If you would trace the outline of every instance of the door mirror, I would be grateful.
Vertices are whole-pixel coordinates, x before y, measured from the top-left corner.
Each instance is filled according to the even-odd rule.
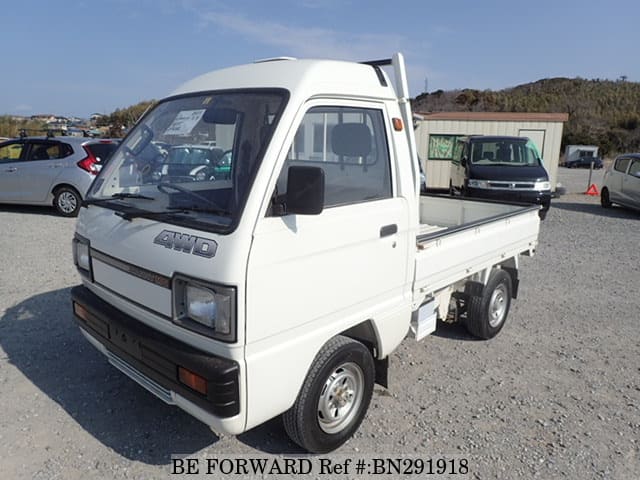
[[[466,167],[467,165],[467,158],[468,157],[464,156],[461,158],[461,162],[460,162],[463,167]]]
[[[318,167],[302,166],[290,166],[288,172],[286,202],[286,214],[318,215],[322,212],[324,204],[325,180],[324,170]]]

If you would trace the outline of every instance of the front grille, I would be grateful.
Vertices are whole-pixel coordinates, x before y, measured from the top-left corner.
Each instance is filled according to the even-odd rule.
[[[489,188],[497,189],[514,190],[533,190],[535,185],[534,183],[530,182],[489,182]]]

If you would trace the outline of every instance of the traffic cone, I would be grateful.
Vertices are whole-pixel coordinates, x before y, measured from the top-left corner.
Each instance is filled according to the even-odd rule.
[[[595,196],[599,196],[599,192],[597,187],[595,184],[591,184],[585,193],[586,195]]]

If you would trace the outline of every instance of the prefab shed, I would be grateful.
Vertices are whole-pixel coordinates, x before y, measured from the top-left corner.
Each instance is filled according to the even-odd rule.
[[[416,139],[418,151],[426,177],[427,189],[448,189],[451,176],[451,160],[453,156],[453,146],[458,137],[470,135],[491,135],[527,137],[533,141],[541,155],[545,167],[549,174],[552,190],[555,191],[563,127],[563,122],[568,121],[568,114],[564,113],[469,112],[439,112],[435,113],[417,113],[416,118]]]

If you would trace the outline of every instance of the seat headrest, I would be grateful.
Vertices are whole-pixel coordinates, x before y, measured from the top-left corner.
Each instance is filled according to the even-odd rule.
[[[352,157],[366,157],[371,151],[371,142],[372,136],[368,126],[361,123],[342,123],[334,126],[332,130],[332,138],[331,142],[333,152],[338,155]]]

